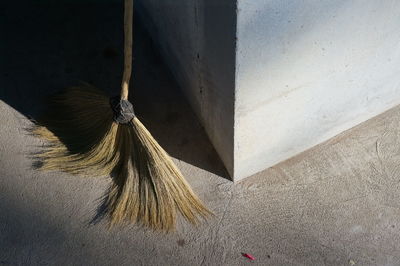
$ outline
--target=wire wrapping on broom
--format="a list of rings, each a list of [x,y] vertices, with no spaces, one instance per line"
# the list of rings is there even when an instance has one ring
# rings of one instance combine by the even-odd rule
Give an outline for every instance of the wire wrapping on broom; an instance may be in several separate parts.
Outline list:
[[[120,124],[127,124],[131,122],[131,121],[135,116],[133,105],[127,100],[122,100],[120,96],[110,97],[110,104],[112,109],[114,113],[114,118],[113,116],[114,121]]]

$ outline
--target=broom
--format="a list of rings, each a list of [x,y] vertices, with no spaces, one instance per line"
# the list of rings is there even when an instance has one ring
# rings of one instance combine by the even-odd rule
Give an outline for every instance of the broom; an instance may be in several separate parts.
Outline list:
[[[45,116],[35,126],[33,133],[47,141],[44,151],[36,156],[40,163],[39,168],[45,170],[60,170],[78,175],[89,176],[112,175],[112,184],[105,198],[105,211],[110,217],[110,226],[126,222],[139,224],[156,230],[169,231],[175,229],[177,210],[192,224],[197,224],[200,217],[205,217],[211,214],[194,193],[182,175],[169,156],[156,141],[135,115],[132,105],[128,100],[128,90],[132,67],[132,44],[133,0],[125,0],[124,23],[124,69],[120,96],[109,98],[100,90],[88,84],[70,88],[50,99],[49,108]]]

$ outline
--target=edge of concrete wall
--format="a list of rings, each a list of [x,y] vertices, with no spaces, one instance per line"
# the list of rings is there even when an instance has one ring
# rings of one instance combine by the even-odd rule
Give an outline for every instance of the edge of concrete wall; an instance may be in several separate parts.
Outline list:
[[[195,113],[204,127],[206,132],[232,179],[234,181],[234,114],[236,63],[236,30],[237,0],[221,0],[217,2],[213,0],[193,1],[173,1],[169,0],[155,1],[148,0],[144,1],[137,0],[135,4],[135,16],[142,21],[159,50],[170,71],[188,100]],[[173,31],[181,26],[186,28],[195,27],[188,37],[187,32]],[[184,19],[175,15],[182,11]],[[182,26],[181,22],[190,24]],[[185,53],[182,57],[178,52]]]

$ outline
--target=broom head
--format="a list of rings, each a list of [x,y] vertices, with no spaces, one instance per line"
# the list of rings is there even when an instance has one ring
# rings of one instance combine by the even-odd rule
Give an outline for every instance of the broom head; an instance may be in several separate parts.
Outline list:
[[[111,175],[113,179],[111,186],[105,198],[106,210],[110,217],[110,225],[128,222],[139,224],[158,230],[169,231],[175,228],[177,209],[191,224],[197,224],[200,217],[205,217],[211,214],[194,193],[167,153],[160,146],[136,116],[129,119],[129,123],[123,124],[115,122],[115,113],[110,105],[110,99],[101,91],[88,84],[72,87],[57,95],[52,97],[48,103],[49,109],[33,129],[33,133],[46,141],[43,152],[36,155],[39,163],[38,168],[45,170],[60,170],[77,175],[94,176]]]

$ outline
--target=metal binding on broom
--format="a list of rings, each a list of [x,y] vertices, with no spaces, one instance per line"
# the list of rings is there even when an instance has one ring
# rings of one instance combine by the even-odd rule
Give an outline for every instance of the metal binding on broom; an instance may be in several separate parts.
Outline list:
[[[110,218],[110,226],[126,222],[137,223],[156,230],[169,231],[175,229],[177,210],[187,220],[196,225],[201,217],[205,217],[211,214],[194,193],[178,169],[167,154],[135,115],[131,104],[128,100],[128,91],[132,68],[132,44],[133,0],[125,0],[124,23],[124,69],[120,97],[110,99],[100,90],[88,84],[67,89],[62,93],[53,97],[49,103],[49,110],[46,114],[33,129],[34,133],[49,143],[41,154],[36,155],[41,163],[40,168],[44,170],[60,170],[78,175],[89,176],[112,175],[112,181],[111,186],[106,196],[106,212]]]

